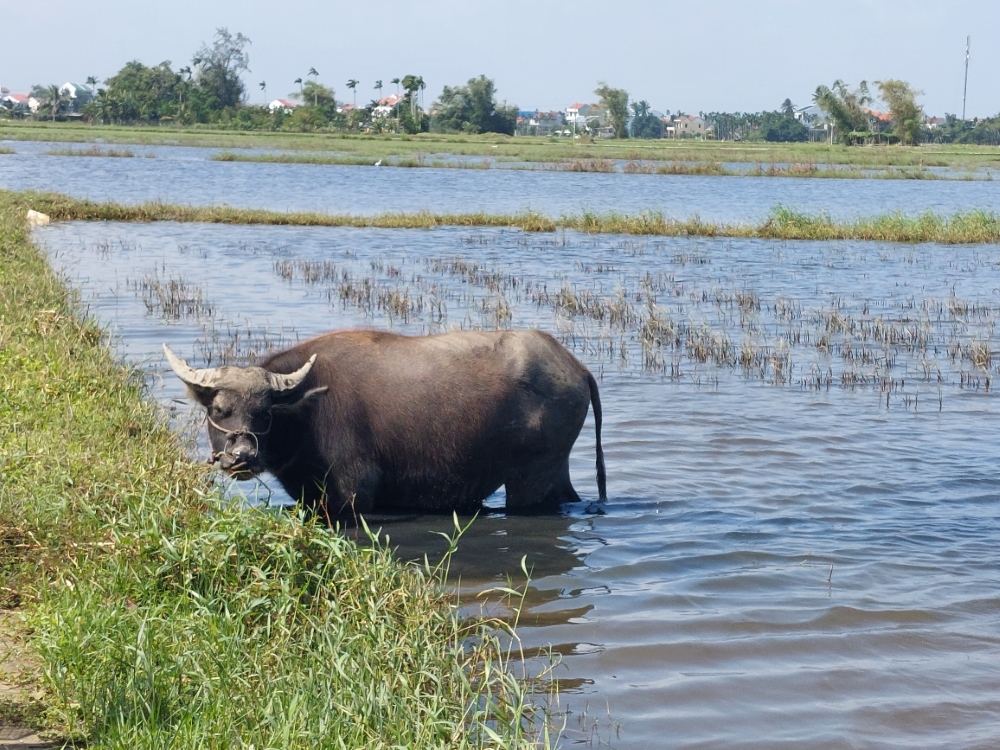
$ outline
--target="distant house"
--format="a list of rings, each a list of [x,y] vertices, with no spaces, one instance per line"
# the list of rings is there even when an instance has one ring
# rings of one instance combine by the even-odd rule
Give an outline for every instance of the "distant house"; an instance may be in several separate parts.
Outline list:
[[[59,89],[60,93],[69,98],[70,102],[70,111],[74,113],[78,112],[85,105],[94,98],[95,92],[91,86],[72,82],[65,82]]]
[[[289,114],[294,109],[302,105],[298,103],[283,99],[275,99],[267,105],[269,110],[272,114],[281,109],[285,114]]]
[[[702,117],[694,115],[680,115],[674,119],[673,123],[674,131],[674,137],[679,138],[696,137],[705,138],[710,134],[711,130],[706,121]]]
[[[585,118],[592,107],[592,105],[585,103],[575,103],[565,109],[565,117],[568,122],[576,121],[577,118],[581,117]]]
[[[824,141],[831,137],[831,133],[834,123],[829,114],[820,106],[815,104],[795,109],[794,118],[809,128],[809,141]]]
[[[567,125],[576,126],[578,130],[587,126],[588,121],[600,116],[604,113],[598,105],[585,103],[575,103],[565,110],[565,121]]]
[[[815,104],[794,109],[794,118],[799,121],[808,126],[821,126],[827,122],[829,117],[828,113],[819,106]]]
[[[390,117],[399,104],[404,101],[404,96],[393,94],[378,100],[376,107],[373,108],[372,113],[373,118],[382,119]]]
[[[893,121],[893,119],[890,113],[876,110],[865,110],[865,114],[868,116],[870,128],[873,133],[878,133],[889,129]]]
[[[946,123],[946,119],[939,117],[929,117],[925,119],[925,126],[930,130],[934,130]]]
[[[5,93],[0,97],[0,101],[4,107],[12,111],[22,113],[29,110],[29,100],[31,97],[27,94],[19,94],[11,93],[5,89]]]
[[[356,109],[355,105],[351,103],[346,103],[338,108],[338,112],[345,114],[349,114]]]
[[[523,135],[530,135],[547,136],[561,130],[565,124],[563,113],[558,111],[536,111],[519,111],[516,132]]]

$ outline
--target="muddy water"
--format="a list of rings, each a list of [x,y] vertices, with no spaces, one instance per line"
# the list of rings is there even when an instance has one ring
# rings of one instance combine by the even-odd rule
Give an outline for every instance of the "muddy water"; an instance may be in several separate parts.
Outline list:
[[[112,328],[122,353],[148,371],[153,392],[184,424],[188,406],[158,351],[164,341],[196,365],[245,360],[255,353],[333,328],[365,325],[416,333],[454,328],[539,326],[555,333],[601,378],[610,500],[597,504],[590,421],[572,455],[572,476],[585,502],[545,518],[507,518],[500,511],[478,520],[464,539],[453,570],[472,591],[516,574],[523,555],[534,572],[520,631],[526,649],[553,647],[569,743],[584,740],[620,747],[988,748],[1000,745],[1000,515],[997,372],[1000,248],[622,238],[453,229],[418,231],[70,223],[37,231],[54,262],[81,289],[82,304]],[[408,557],[441,548],[432,530],[448,530],[450,518],[381,519],[383,529]],[[282,501],[275,487],[242,487],[255,501]]]
[[[703,220],[725,222],[762,221],[777,203],[810,213],[825,212],[839,219],[894,211],[915,212],[928,210],[949,213],[977,207],[990,210],[1000,209],[1000,182],[972,181],[858,180],[566,173],[541,171],[427,169],[379,169],[353,166],[212,162],[208,157],[220,149],[176,147],[104,146],[134,151],[136,158],[50,156],[43,153],[66,144],[5,143],[17,153],[0,156],[0,189],[54,190],[81,198],[128,203],[156,200],[185,204],[224,204],[241,208],[367,214],[389,211],[476,212],[513,212],[528,209],[556,216],[587,210],[629,212],[655,210],[680,220],[699,215]]]

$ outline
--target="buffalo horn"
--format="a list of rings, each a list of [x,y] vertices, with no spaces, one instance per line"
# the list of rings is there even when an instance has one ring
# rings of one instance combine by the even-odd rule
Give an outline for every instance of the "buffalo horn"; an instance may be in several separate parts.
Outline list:
[[[220,379],[220,372],[215,368],[194,370],[186,362],[175,355],[166,344],[163,344],[164,353],[170,366],[177,376],[185,383],[189,385],[204,388],[214,388]]]
[[[279,392],[292,390],[302,383],[310,371],[316,359],[317,354],[313,354],[303,366],[294,372],[289,374],[281,374],[268,372],[267,374],[272,390]]]

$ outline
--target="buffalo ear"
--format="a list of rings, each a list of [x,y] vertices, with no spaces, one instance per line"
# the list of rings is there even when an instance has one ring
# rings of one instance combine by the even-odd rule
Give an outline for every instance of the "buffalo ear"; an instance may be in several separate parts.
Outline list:
[[[317,401],[327,392],[328,386],[323,386],[310,389],[299,396],[294,395],[294,391],[281,394],[276,394],[277,397],[272,410],[279,413],[284,412],[288,412],[312,406]]]
[[[210,407],[219,389],[186,383],[185,384],[186,390],[189,397],[198,402],[206,409]]]

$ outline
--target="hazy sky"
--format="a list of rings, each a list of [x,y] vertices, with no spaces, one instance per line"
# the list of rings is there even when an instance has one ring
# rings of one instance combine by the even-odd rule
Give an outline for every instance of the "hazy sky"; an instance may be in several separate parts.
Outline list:
[[[32,85],[84,80],[89,74],[104,80],[132,58],[151,65],[169,59],[175,68],[188,63],[196,49],[221,25],[252,39],[247,82],[252,101],[264,101],[257,84],[266,80],[268,99],[295,91],[294,80],[315,66],[322,82],[334,87],[339,98],[349,100],[347,78],[359,78],[358,103],[374,98],[373,83],[381,78],[390,94],[389,79],[411,73],[425,78],[427,104],[448,84],[453,86],[482,73],[496,80],[499,96],[524,108],[562,109],[577,100],[592,100],[598,80],[627,89],[634,99],[646,99],[657,109],[696,111],[776,109],[787,96],[798,105],[808,104],[818,83],[899,78],[926,92],[922,100],[928,114],[961,113],[965,37],[973,35],[967,111],[970,117],[1000,113],[1000,3],[995,0],[841,0],[822,2],[782,0],[681,0],[669,3],[650,0],[506,0],[499,2],[432,0],[417,2],[314,0],[172,0],[164,4],[129,0],[0,0],[0,84],[23,93]]]

